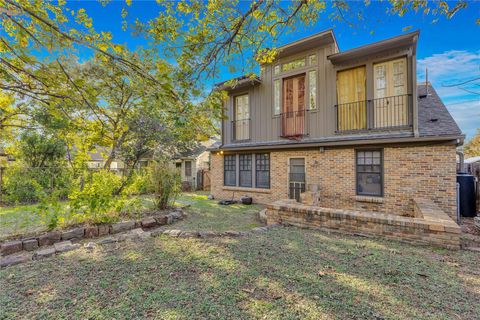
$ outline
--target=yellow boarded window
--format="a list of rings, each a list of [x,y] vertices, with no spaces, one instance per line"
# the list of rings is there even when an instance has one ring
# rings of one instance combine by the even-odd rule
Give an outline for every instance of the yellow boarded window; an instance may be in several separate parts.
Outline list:
[[[355,68],[338,72],[337,75],[337,100],[338,104],[337,109],[338,131],[345,131],[362,129],[366,129],[366,77],[365,66]]]

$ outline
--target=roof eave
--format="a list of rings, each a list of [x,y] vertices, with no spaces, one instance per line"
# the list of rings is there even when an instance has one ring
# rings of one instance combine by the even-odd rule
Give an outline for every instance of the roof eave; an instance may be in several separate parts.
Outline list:
[[[410,33],[387,39],[370,44],[355,48],[346,51],[333,54],[327,57],[333,64],[340,63],[353,59],[361,58],[372,54],[378,52],[399,48],[409,46],[413,46],[413,53],[417,52],[416,51],[416,46],[420,32],[421,31],[417,30]]]
[[[226,83],[235,79],[228,80],[216,86],[215,90],[224,91],[230,91],[248,87],[254,86],[262,83],[261,79],[257,76],[253,78],[243,79],[238,81],[234,81],[234,83],[230,85],[223,85]]]
[[[323,31],[301,39],[292,42],[279,47],[277,49],[279,52],[277,58],[281,58],[281,57],[293,54],[300,50],[301,51],[308,50],[304,47],[309,46],[314,47],[319,45],[328,43],[333,42],[338,51],[338,45],[332,28],[327,30]]]

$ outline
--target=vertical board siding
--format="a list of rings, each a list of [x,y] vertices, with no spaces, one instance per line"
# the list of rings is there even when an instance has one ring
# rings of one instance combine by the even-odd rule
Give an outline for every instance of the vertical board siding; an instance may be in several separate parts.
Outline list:
[[[366,66],[366,99],[373,99],[373,63],[384,61],[403,56],[407,58],[408,93],[415,93],[416,80],[413,76],[415,56],[409,47],[393,51],[380,53],[365,59],[358,60],[339,66],[335,66],[328,60],[328,56],[338,51],[333,43],[319,47],[315,50],[305,52],[305,56],[317,54],[317,64],[315,68],[307,68],[299,70],[298,73],[304,73],[313,70],[317,70],[317,110],[308,111],[305,124],[308,135],[303,138],[305,140],[336,136],[336,116],[335,107],[337,103],[336,92],[336,81],[337,71],[362,65]],[[232,143],[232,122],[233,96],[247,91],[250,96],[250,108],[251,130],[250,142],[253,143],[284,140],[280,137],[281,133],[280,117],[274,115],[273,104],[273,65],[265,65],[262,77],[262,83],[246,89],[233,90],[225,104],[225,111],[226,119],[222,122],[224,131],[224,143],[228,144]],[[417,117],[414,113],[415,121]]]

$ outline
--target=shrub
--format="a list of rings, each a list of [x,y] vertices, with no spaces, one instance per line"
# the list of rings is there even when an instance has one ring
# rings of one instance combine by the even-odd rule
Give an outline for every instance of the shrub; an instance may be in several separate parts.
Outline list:
[[[71,174],[67,169],[59,168],[32,168],[10,167],[5,172],[4,180],[5,200],[8,203],[31,203],[40,201],[41,199],[55,191],[60,198],[65,199],[71,186]]]
[[[122,194],[127,195],[139,195],[143,194],[152,193],[150,184],[151,174],[151,170],[147,169],[142,169],[140,170],[136,170],[133,172],[129,182],[125,188],[123,189]]]
[[[64,209],[58,200],[58,193],[52,193],[51,195],[45,196],[42,199],[35,212],[40,215],[44,224],[47,226],[48,230],[55,229],[59,224],[61,217],[64,213]]]
[[[104,170],[92,173],[90,178],[84,184],[83,189],[79,188],[72,192],[69,197],[71,200],[71,207],[74,212],[79,215],[83,215],[83,221],[86,221],[94,223],[106,223],[114,221],[118,218],[118,213],[115,209],[115,202],[116,200],[115,193],[121,185],[121,177],[111,172]]]
[[[154,166],[151,170],[150,183],[151,187],[154,192],[154,200],[155,206],[159,209],[164,209],[170,204],[174,202],[178,195],[181,191],[181,177],[179,172],[174,168],[170,166],[168,162],[164,161],[161,161]]]

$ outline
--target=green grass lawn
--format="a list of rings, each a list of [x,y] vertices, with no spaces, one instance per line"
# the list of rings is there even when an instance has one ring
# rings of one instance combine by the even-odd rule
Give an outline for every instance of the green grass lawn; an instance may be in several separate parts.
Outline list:
[[[183,193],[178,197],[177,204],[182,205],[192,205],[185,210],[190,215],[188,219],[183,221],[176,225],[180,229],[211,230],[216,230],[220,231],[233,230],[241,231],[253,228],[260,225],[254,216],[261,208],[255,205],[250,206],[246,206],[238,204],[230,206],[221,206],[215,201],[207,200],[207,193]],[[36,205],[22,205],[24,206],[6,207],[0,208],[0,240],[5,238],[23,234],[29,234],[44,231],[46,228],[39,215],[35,213]],[[150,196],[141,196],[141,206],[145,209],[151,209],[154,205]]]
[[[25,234],[39,232],[45,230],[45,226],[42,224],[40,216],[34,212],[36,205],[20,205],[22,206],[8,207],[0,207],[0,240],[7,237],[12,236],[19,234]]]
[[[185,209],[188,218],[175,224],[175,228],[186,230],[217,231],[225,231],[229,230],[242,231],[248,230],[261,225],[256,218],[256,214],[263,208],[257,205],[248,205],[236,204],[228,206],[219,205],[217,200],[207,200],[207,193],[183,193],[176,202],[181,205],[191,205]]]
[[[146,318],[169,319],[460,319],[478,319],[480,315],[480,267],[478,253],[437,249],[430,247],[418,247],[394,242],[355,237],[333,235],[293,228],[274,229],[266,233],[241,238],[189,239],[162,237],[152,238],[142,243],[107,244],[90,253],[83,249],[42,261],[26,263],[0,270],[0,319],[59,319],[66,318],[99,319],[133,319]]]
[[[415,246],[392,241],[337,235],[291,227],[274,229],[264,233],[238,238],[185,239],[162,236],[137,243],[126,242],[101,246],[92,251],[81,249],[41,261],[32,262],[0,269],[0,319],[137,319],[141,318],[170,319],[480,319],[480,254],[466,251],[453,251],[429,247]],[[254,216],[259,207],[238,205],[223,207],[199,194],[183,194],[177,202],[191,204],[187,218],[169,227],[196,230],[244,230],[257,225]]]

